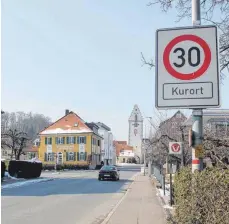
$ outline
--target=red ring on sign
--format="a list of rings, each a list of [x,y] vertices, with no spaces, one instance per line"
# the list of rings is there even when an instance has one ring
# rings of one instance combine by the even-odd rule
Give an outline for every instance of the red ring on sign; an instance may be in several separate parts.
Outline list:
[[[208,68],[210,64],[211,60],[211,52],[209,47],[207,43],[201,38],[197,36],[193,35],[182,35],[173,39],[166,47],[164,51],[163,57],[163,61],[166,69],[170,75],[171,74],[174,77],[181,80],[190,80],[195,79],[201,76]],[[178,72],[171,66],[169,58],[170,53],[173,47],[178,43],[187,40],[195,42],[200,45],[203,49],[205,56],[204,62],[203,64],[196,72],[192,73],[185,74]]]

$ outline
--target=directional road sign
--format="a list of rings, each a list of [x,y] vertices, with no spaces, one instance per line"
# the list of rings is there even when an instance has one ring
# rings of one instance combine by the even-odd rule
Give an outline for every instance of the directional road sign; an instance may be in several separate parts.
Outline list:
[[[204,108],[219,107],[220,103],[219,96],[219,81],[218,58],[217,29],[215,26],[200,26],[198,27],[186,27],[166,29],[159,29],[156,33],[156,103],[156,107],[160,109],[177,108]]]

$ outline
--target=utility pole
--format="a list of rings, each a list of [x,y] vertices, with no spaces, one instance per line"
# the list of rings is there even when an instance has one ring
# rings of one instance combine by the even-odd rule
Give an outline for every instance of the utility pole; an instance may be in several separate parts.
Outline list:
[[[201,158],[196,158],[195,153],[195,149],[197,145],[202,145],[203,139],[203,110],[201,109],[193,109],[192,113],[193,123],[192,128],[193,136],[192,155],[192,170],[193,174],[197,169],[199,171],[203,170],[203,159]],[[201,24],[201,11],[200,0],[192,0],[192,25],[195,26],[200,26]]]

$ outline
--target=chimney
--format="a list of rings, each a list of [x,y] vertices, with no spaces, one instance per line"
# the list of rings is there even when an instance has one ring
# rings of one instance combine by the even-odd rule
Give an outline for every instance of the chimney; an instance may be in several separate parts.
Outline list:
[[[65,112],[65,116],[69,114],[69,109],[66,109]]]

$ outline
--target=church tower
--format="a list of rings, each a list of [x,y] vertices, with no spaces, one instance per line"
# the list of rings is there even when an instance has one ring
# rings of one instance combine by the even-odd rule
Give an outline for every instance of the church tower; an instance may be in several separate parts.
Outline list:
[[[143,136],[143,118],[140,111],[138,106],[136,105],[134,105],[134,107],[128,121],[129,121],[129,136],[128,145],[132,146],[134,150],[134,152],[140,163],[142,160],[142,152],[141,148]]]

